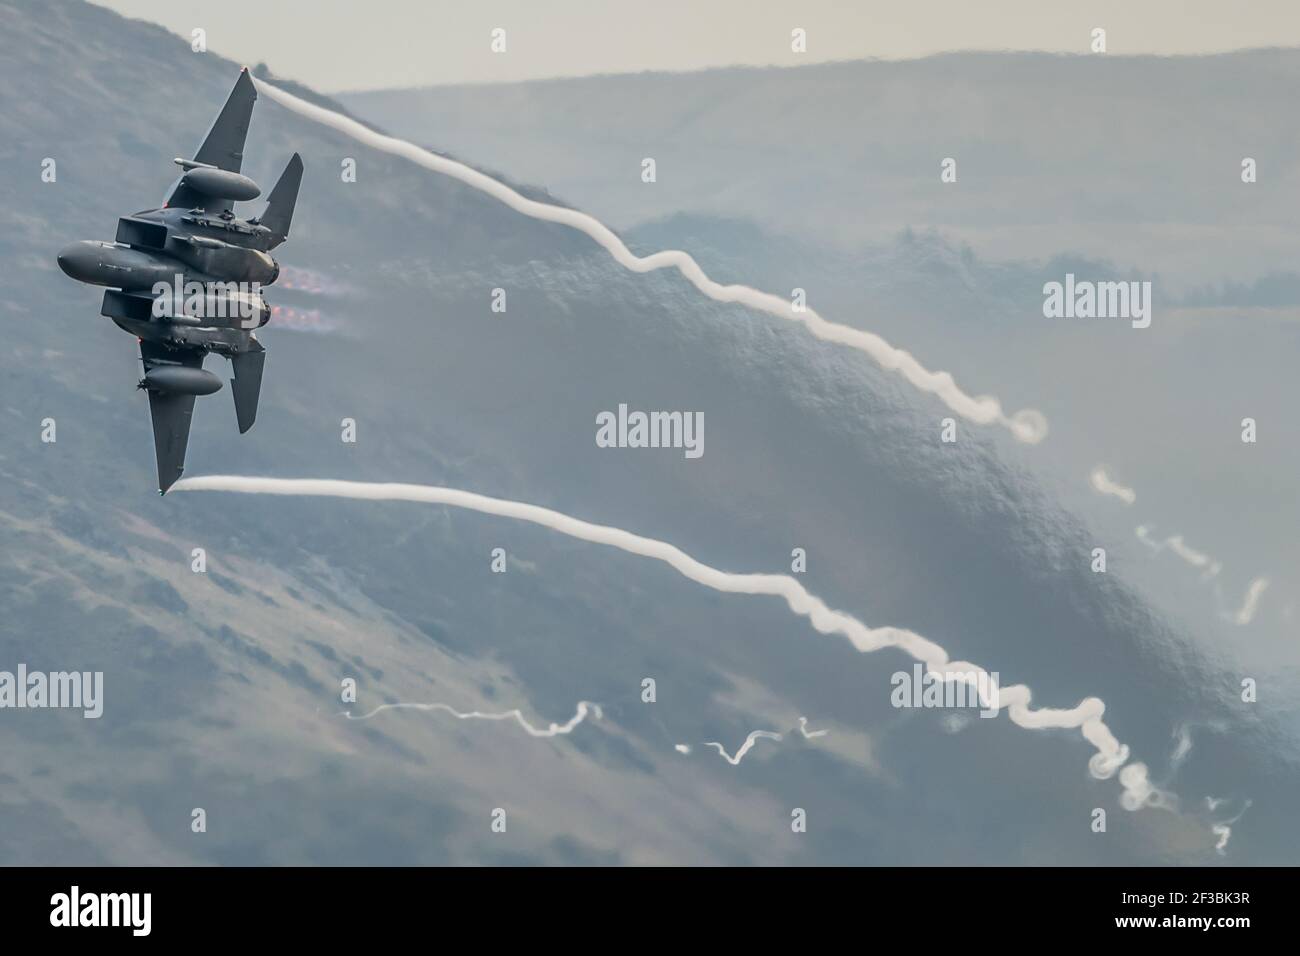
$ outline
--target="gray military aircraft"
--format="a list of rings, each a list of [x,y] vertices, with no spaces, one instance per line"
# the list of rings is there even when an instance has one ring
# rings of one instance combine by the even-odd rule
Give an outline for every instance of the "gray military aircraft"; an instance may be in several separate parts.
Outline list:
[[[240,434],[247,432],[255,421],[266,352],[253,331],[268,322],[271,311],[259,291],[279,278],[280,267],[268,253],[287,238],[303,171],[301,157],[295,152],[270,195],[261,217],[240,220],[233,212],[234,202],[252,200],[261,194],[258,185],[239,171],[257,89],[246,67],[193,159],[174,159],[183,171],[162,207],[118,219],[116,242],[80,241],[59,252],[57,263],[67,275],[81,282],[105,286],[101,313],[138,338],[145,377],[137,385],[147,392],[151,409],[160,494],[164,494],[182,475],[195,398],[221,389],[221,380],[202,366],[209,351],[227,357],[232,365],[231,386]]]

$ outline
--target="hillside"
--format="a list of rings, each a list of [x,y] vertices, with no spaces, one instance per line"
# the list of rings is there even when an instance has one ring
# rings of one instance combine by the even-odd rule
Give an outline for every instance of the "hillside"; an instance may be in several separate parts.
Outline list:
[[[932,438],[944,408],[858,355],[815,341],[793,324],[703,299],[676,272],[631,276],[577,232],[525,218],[477,191],[346,139],[262,99],[254,115],[244,171],[265,184],[294,149],[307,167],[291,240],[278,253],[303,281],[267,297],[320,315],[316,324],[271,323],[259,424],[239,437],[226,394],[199,401],[186,472],[436,483],[531,502],[668,541],[709,564],[736,571],[787,571],[793,547],[808,550],[807,589],[868,622],[909,627],[1035,691],[1035,704],[1066,707],[1093,693],[1107,700],[1107,720],[1156,774],[1187,796],[1182,813],[1120,811],[1116,784],[1087,776],[1088,747],[1072,732],[1029,733],[1002,719],[955,724],[936,713],[890,707],[890,674],[911,662],[895,651],[860,656],[842,639],[820,636],[775,599],[712,593],[658,564],[514,523],[431,506],[156,492],[135,343],[97,315],[99,295],[60,274],[53,255],[71,239],[111,236],[117,216],[156,203],[239,69],[158,29],[76,1],[0,0],[0,275],[6,348],[0,351],[0,668],[103,670],[106,706],[98,721],[65,711],[0,711],[0,863],[1045,863],[1216,862],[1204,796],[1255,800],[1230,845],[1234,861],[1274,863],[1300,859],[1290,811],[1300,793],[1282,707],[1233,708],[1234,662],[1209,649],[1226,630],[1211,618],[1168,610],[1125,574],[1094,575],[1077,559],[1107,534],[1118,572],[1148,560],[1126,526],[1082,514],[1062,492],[1049,457],[972,426],[950,447]],[[611,451],[593,442],[595,413],[619,405],[704,412],[706,454]],[[358,681],[357,714],[387,702],[444,702],[463,712],[520,709],[535,726],[569,720],[581,699],[602,704],[604,716],[549,740],[530,737],[515,725],[403,710],[349,722],[339,692],[344,678]],[[737,767],[700,744],[722,740],[732,753],[756,727],[791,731],[803,715],[828,737],[763,742]],[[1196,751],[1173,781],[1170,734],[1186,721],[1219,722],[1234,733],[1196,733]],[[891,283],[952,282],[955,267],[916,253]],[[1016,392],[994,369],[964,377],[974,391]],[[524,164],[500,164],[510,175],[577,199]],[[1104,839],[1086,826],[1093,806],[1113,808]],[[809,832],[790,833],[790,808],[807,808]],[[58,182],[41,182],[40,160],[57,158]],[[489,310],[492,288],[508,290],[507,313]],[[510,813],[507,834],[489,830],[495,807]],[[341,419],[357,421],[358,442],[340,442]],[[192,548],[206,548],[208,572],[191,572]],[[58,421],[57,443],[39,441],[45,417]],[[207,833],[190,832],[194,807],[207,810]],[[493,548],[507,550],[509,571],[491,572]],[[355,184],[338,176],[345,157],[357,159]],[[641,702],[644,678],[656,679],[658,702]]]
[[[1300,204],[1300,149],[1291,115],[1292,92],[1300,81],[1300,50],[1258,50],[1203,57],[1078,56],[1026,53],[955,53],[902,62],[858,61],[793,68],[733,68],[685,74],[650,73],[488,85],[366,92],[338,96],[351,110],[397,133],[521,175],[521,163],[553,192],[623,228],[676,213],[749,218],[774,231],[848,248],[894,238],[902,229],[936,229],[988,259],[1026,259],[1069,253],[1110,260],[1163,277],[1181,291],[1208,281],[1250,280],[1272,269],[1295,273],[1290,228]],[[640,180],[641,160],[655,157],[658,177],[652,188]],[[1248,187],[1240,181],[1243,157],[1257,160],[1257,181]],[[957,182],[940,183],[940,163],[955,158]]]

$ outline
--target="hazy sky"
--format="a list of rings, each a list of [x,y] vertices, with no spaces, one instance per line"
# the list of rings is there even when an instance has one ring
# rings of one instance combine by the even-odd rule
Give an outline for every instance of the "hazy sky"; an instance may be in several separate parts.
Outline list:
[[[196,26],[206,29],[211,50],[250,64],[265,60],[274,71],[327,92],[469,82],[489,82],[642,70],[690,70],[732,64],[790,65],[827,60],[870,57],[907,58],[956,49],[1026,49],[1086,53],[1093,27],[1105,27],[1109,53],[1207,53],[1254,46],[1300,46],[1300,5],[1293,0],[1094,0],[1084,4],[1057,0],[577,0],[221,0],[95,0],[126,15],[148,19],[187,37]],[[789,37],[795,26],[807,30],[808,52],[792,54]],[[507,53],[490,52],[490,33],[497,26],[506,30]]]

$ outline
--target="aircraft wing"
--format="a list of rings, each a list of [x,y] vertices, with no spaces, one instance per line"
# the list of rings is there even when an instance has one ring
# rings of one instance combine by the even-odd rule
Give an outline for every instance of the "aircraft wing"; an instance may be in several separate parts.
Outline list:
[[[163,494],[182,476],[195,399],[195,395],[151,390],[147,391],[150,405],[157,463],[159,493]],[[146,372],[160,364],[179,364],[201,369],[205,352],[192,349],[171,349],[146,341],[141,341],[140,346],[142,361]]]
[[[244,67],[228,99],[193,158],[194,162],[238,173],[241,169],[244,147],[257,92],[250,73]],[[210,213],[230,210],[234,204],[229,200],[220,200],[200,194],[178,181],[167,198],[166,206],[186,208],[203,205]]]

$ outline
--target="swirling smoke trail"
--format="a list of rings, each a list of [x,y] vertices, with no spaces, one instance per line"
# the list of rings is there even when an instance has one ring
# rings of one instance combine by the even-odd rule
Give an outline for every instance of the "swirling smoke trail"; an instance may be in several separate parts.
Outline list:
[[[1147,806],[1170,806],[1171,798],[1152,784],[1145,763],[1128,763],[1130,752],[1102,720],[1106,705],[1097,697],[1088,697],[1072,708],[1030,708],[1031,692],[1025,684],[996,688],[996,681],[982,668],[968,662],[952,662],[943,647],[913,631],[890,626],[870,627],[847,613],[832,609],[788,574],[729,573],[701,563],[673,545],[613,527],[594,524],[539,506],[444,487],[398,483],[378,483],[321,479],[285,479],[239,476],[204,476],[179,480],[172,490],[331,497],[377,501],[405,501],[445,505],[536,524],[580,540],[605,545],[665,563],[690,580],[723,593],[781,597],[794,614],[806,618],[818,633],[843,635],[859,652],[868,653],[888,647],[899,648],[947,681],[961,680],[982,687],[992,683],[997,692],[984,704],[996,713],[1005,708],[1012,723],[1027,729],[1077,729],[1095,749],[1088,766],[1094,778],[1105,779],[1118,773],[1122,789],[1121,804],[1131,811]]]
[[[552,722],[545,728],[537,728],[530,724],[519,709],[496,713],[490,713],[477,711],[461,712],[444,703],[408,703],[402,702],[382,704],[362,715],[355,716],[350,712],[342,712],[348,720],[367,720],[384,711],[405,709],[446,712],[459,720],[480,719],[490,721],[515,720],[529,736],[545,738],[569,734],[591,714],[598,720],[604,716],[599,705],[586,701],[579,701],[574,716],[563,724]]]
[[[782,319],[801,323],[819,339],[851,347],[868,355],[885,369],[898,372],[920,391],[935,395],[956,413],[978,424],[1002,424],[1021,442],[1036,443],[1046,437],[1047,419],[1036,409],[1024,409],[1008,416],[995,396],[970,396],[957,386],[950,372],[930,371],[908,352],[894,347],[879,335],[828,321],[809,307],[796,312],[790,300],[740,284],[724,285],[711,280],[690,254],[680,250],[664,250],[645,257],[635,256],[614,232],[590,214],[529,199],[506,185],[466,165],[438,155],[405,140],[375,132],[359,122],[340,113],[306,101],[259,78],[257,87],[272,99],[300,115],[334,129],[380,151],[396,155],[425,168],[453,178],[495,198],[517,212],[538,220],[559,224],[581,231],[606,250],[621,266],[640,274],[671,267],[675,268],[703,294],[718,302],[739,303]]]
[[[706,742],[704,746],[715,748],[720,755],[732,766],[737,766],[759,739],[769,739],[779,742],[784,739],[784,735],[773,731],[755,730],[749,734],[734,756],[728,754],[723,744],[719,742]],[[805,739],[813,739],[824,736],[829,732],[825,729],[814,731],[807,730],[807,718],[800,716],[799,721],[799,730]],[[690,753],[689,745],[679,744],[675,749],[684,754]]]

